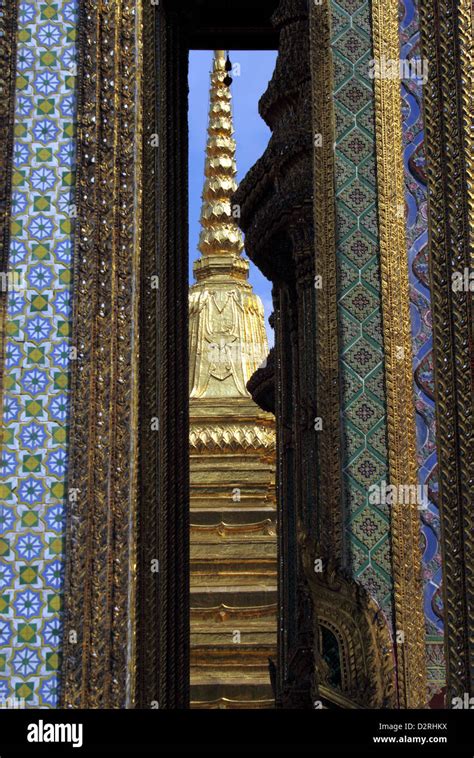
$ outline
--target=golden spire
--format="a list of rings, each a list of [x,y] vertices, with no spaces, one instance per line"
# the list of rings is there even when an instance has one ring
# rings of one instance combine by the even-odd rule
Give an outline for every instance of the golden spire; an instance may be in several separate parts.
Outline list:
[[[237,187],[230,89],[224,82],[226,75],[224,50],[215,52],[213,71],[211,75],[210,107],[201,221],[202,228],[199,242],[200,258],[194,263],[194,271],[197,281],[190,289],[189,308],[190,360],[190,400],[201,398],[218,400],[233,398],[251,398],[245,386],[250,377],[267,356],[268,348],[263,305],[248,281],[249,262],[241,256],[244,246],[241,232],[235,221],[232,206],[232,197]],[[234,410],[228,404],[226,413],[237,423]]]
[[[194,265],[194,274],[199,282],[210,277],[229,276],[246,279],[248,275],[248,262],[241,257],[244,246],[241,232],[235,221],[235,210],[232,206],[232,197],[237,188],[236,177],[235,142],[233,135],[231,92],[224,80],[227,74],[225,67],[226,59],[224,50],[216,50],[214,57],[214,62],[211,80],[209,120],[205,167],[205,180],[202,198],[201,223],[202,228],[198,246],[202,256]]]
[[[267,526],[275,514],[275,441],[274,418],[255,404],[245,384],[268,354],[263,305],[248,281],[249,262],[242,257],[243,239],[232,212],[232,197],[237,187],[230,90],[224,82],[226,76],[224,51],[215,51],[210,93],[210,106],[199,249],[201,256],[194,266],[197,282],[190,287],[189,304],[190,479],[191,549],[191,698],[198,707],[207,707],[211,698],[224,702],[238,698],[243,707],[247,698],[259,700],[266,691],[271,698],[270,678],[261,675],[267,655],[274,655],[276,624],[274,608],[268,599],[276,592],[275,535]],[[233,645],[230,634],[231,624],[237,624],[247,645]],[[222,625],[220,611],[229,608],[234,621]],[[255,605],[262,613],[255,631]]]

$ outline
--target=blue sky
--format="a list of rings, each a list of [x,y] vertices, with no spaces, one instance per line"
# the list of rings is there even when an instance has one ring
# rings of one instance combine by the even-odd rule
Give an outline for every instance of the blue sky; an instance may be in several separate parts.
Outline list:
[[[232,86],[234,127],[236,140],[237,180],[240,181],[266,148],[271,132],[258,113],[258,101],[265,90],[272,75],[276,60],[276,51],[230,51],[230,58],[233,64],[240,64],[240,76],[234,76]],[[199,221],[204,174],[205,149],[207,137],[210,77],[213,57],[213,51],[190,51],[189,70],[189,199],[190,283],[194,282],[191,265],[200,254],[197,248],[200,229]],[[267,330],[270,344],[273,344],[273,334],[268,324],[268,318],[272,311],[271,294],[271,284],[251,262],[250,265],[250,281],[255,291],[261,298],[264,304]]]

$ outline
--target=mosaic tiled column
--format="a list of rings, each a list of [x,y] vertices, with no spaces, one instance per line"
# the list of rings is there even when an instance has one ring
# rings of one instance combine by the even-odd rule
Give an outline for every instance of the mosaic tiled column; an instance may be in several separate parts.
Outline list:
[[[396,642],[399,706],[418,707],[426,702],[423,667],[424,649],[419,544],[419,517],[416,502],[405,506],[403,501],[372,500],[368,494],[389,482],[396,487],[416,486],[414,405],[412,399],[411,347],[405,238],[403,215],[403,184],[401,106],[398,78],[375,72],[371,67],[385,59],[398,59],[397,2],[365,2],[361,0],[340,0],[331,3],[334,68],[334,101],[336,124],[336,205],[339,278],[339,317],[341,332],[341,374],[343,382],[343,435],[348,559],[353,575],[366,587],[389,619],[393,617]]]
[[[23,0],[19,4],[17,64],[13,158],[13,184],[9,268],[18,275],[8,294],[0,494],[2,568],[0,574],[1,701],[15,696],[29,706],[49,707],[57,704],[59,655],[62,630],[61,614],[63,567],[64,492],[67,467],[68,389],[70,361],[73,356],[69,339],[72,232],[74,220],[75,51],[77,0],[49,0],[30,2]]]
[[[392,588],[390,557],[390,516],[388,506],[369,504],[368,492],[371,485],[388,480],[383,363],[380,299],[380,274],[378,258],[378,235],[376,195],[374,114],[372,83],[369,78],[369,63],[372,53],[369,3],[358,0],[341,0],[331,4],[334,75],[334,102],[336,126],[335,172],[336,178],[337,250],[339,286],[339,315],[341,346],[342,409],[344,458],[343,463],[343,484],[345,493],[347,558],[353,574],[377,601],[387,617],[391,618]]]

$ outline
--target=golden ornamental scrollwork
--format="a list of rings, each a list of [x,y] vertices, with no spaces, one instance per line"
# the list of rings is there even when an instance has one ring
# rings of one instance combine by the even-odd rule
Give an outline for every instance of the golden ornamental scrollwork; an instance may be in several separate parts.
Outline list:
[[[329,672],[316,646],[314,651],[318,685],[337,704],[339,693],[349,702],[365,708],[388,708],[397,707],[397,696],[395,684],[395,661],[393,644],[388,625],[383,613],[364,588],[338,566],[335,560],[331,559],[318,564],[320,553],[308,539],[301,536],[303,566],[311,597],[316,610],[314,638],[318,640],[320,627],[324,626],[330,630],[338,641],[341,672],[341,684],[339,688],[330,683]]]
[[[192,424],[190,431],[190,447],[197,450],[225,450],[254,449],[274,450],[276,444],[274,427],[241,423],[216,425],[212,423]]]
[[[140,262],[140,222],[130,223],[129,209],[135,207],[140,220],[140,194],[137,179],[140,172],[140,105],[137,101],[140,63],[136,23],[139,3],[133,0],[99,4],[85,0],[79,13],[79,38],[77,172],[77,216],[75,241],[72,344],[78,349],[72,372],[69,492],[67,507],[64,634],[61,679],[61,704],[65,707],[124,707],[134,701],[133,643],[136,487],[137,386],[137,330],[131,327],[137,322],[138,273]]]
[[[325,0],[319,4],[312,4],[310,15],[310,54],[312,78],[313,134],[321,141],[313,151],[315,259],[314,275],[323,279],[324,287],[316,292],[316,320],[317,404],[313,418],[320,417],[324,419],[325,434],[319,436],[318,447],[319,476],[318,489],[324,522],[320,537],[327,551],[337,555],[342,560],[342,536],[341,507],[342,497],[340,417],[339,335],[337,296],[336,211],[334,177],[335,173],[334,152],[335,129],[334,110],[330,105],[334,84],[329,3]]]
[[[386,383],[388,452],[390,483],[396,486],[417,486],[417,465],[409,286],[408,279],[408,261],[405,230],[405,193],[403,164],[400,83],[398,79],[375,77],[374,85],[378,207],[385,378]],[[398,668],[397,675],[399,706],[409,708],[423,707],[427,695],[420,539],[420,515],[417,505],[397,504],[391,508],[391,539]],[[399,60],[398,0],[374,0],[372,4],[373,49],[374,59]]]

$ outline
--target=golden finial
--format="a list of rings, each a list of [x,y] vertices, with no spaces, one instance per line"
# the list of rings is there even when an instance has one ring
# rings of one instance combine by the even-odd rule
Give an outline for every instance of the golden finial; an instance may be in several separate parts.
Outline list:
[[[205,181],[202,197],[203,201],[200,220],[202,228],[198,246],[202,257],[194,264],[194,272],[198,281],[211,277],[222,275],[229,275],[247,278],[249,263],[240,257],[244,247],[242,234],[235,220],[236,209],[232,207],[232,197],[237,188],[236,177],[235,142],[233,135],[232,109],[230,88],[225,81],[227,76],[225,51],[216,49],[211,78],[209,120],[205,167]]]

